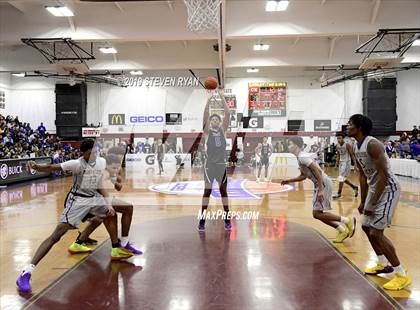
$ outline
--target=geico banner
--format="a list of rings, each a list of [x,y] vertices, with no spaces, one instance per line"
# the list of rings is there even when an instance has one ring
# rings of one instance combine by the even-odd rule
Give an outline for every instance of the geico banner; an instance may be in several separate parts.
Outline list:
[[[101,129],[99,128],[82,128],[82,137],[100,137],[101,133]]]
[[[12,183],[48,176],[49,173],[30,171],[32,172],[27,171],[26,166],[27,162],[31,160],[35,161],[38,164],[52,164],[52,158],[48,157],[39,157],[41,158],[19,159],[14,159],[0,160],[0,185],[6,185]]]
[[[160,115],[131,115],[129,116],[128,117],[129,123],[135,125],[163,125],[165,124],[165,120],[164,116]]]

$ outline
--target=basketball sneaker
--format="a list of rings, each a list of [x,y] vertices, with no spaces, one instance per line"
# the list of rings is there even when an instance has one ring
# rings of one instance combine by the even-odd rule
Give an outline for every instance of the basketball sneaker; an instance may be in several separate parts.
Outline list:
[[[267,178],[264,179],[265,182],[269,182],[269,179]]]
[[[353,189],[354,195],[354,197],[358,197],[359,192],[359,188],[357,186]]]
[[[199,224],[198,227],[198,231],[205,231],[205,224]]]
[[[31,273],[28,272],[24,273],[22,272],[21,274],[16,281],[16,285],[17,285],[19,291],[24,292],[30,292],[32,289],[30,282],[31,277]]]
[[[398,291],[403,289],[409,285],[411,284],[411,280],[408,276],[408,274],[405,275],[407,276],[404,276],[396,272],[395,275],[395,277],[391,280],[383,285],[383,288],[387,290]]]
[[[232,227],[232,226],[230,222],[229,223],[225,223],[224,227],[226,231],[231,231]]]
[[[356,218],[353,216],[346,225],[346,226],[348,230],[348,236],[349,238],[353,237],[354,233],[355,233],[356,225]]]
[[[83,242],[86,245],[95,245],[99,242],[97,240],[89,238],[86,238],[88,239]],[[81,232],[79,232],[76,241],[78,241],[81,235]]]
[[[337,199],[341,198],[341,194],[338,194],[338,193],[331,198],[336,199]]]
[[[83,244],[81,244],[74,242],[69,246],[68,250],[71,254],[88,253],[92,252],[92,249],[89,247]]]
[[[339,232],[336,237],[333,241],[333,243],[342,243],[347,237],[348,239],[349,234],[348,230],[343,232]]]
[[[111,260],[116,260],[127,259],[134,255],[129,251],[124,248],[120,247],[116,248],[112,248],[111,255]]]
[[[364,272],[365,274],[370,275],[376,275],[386,273],[392,273],[394,270],[392,266],[382,266],[378,261],[375,267],[367,267]]]
[[[135,255],[139,255],[143,254],[143,252],[133,247],[133,245],[129,243],[127,243],[127,245],[123,248],[128,251],[129,251],[133,254]]]

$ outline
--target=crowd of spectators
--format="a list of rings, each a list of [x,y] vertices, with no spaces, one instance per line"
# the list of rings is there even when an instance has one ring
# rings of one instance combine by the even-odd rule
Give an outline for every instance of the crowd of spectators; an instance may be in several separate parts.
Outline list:
[[[403,132],[400,137],[401,138],[390,141],[385,142],[385,150],[389,157],[396,158],[400,158],[415,159],[420,160],[420,133],[418,127],[413,125],[413,129],[411,133]]]
[[[78,149],[74,149],[71,145],[61,143],[59,139],[48,133],[43,123],[42,123],[34,130],[29,123],[22,122],[16,117],[9,116],[5,117],[0,114],[0,159],[14,159],[40,157],[48,156],[53,158],[54,162],[57,163],[80,157],[80,153]]]

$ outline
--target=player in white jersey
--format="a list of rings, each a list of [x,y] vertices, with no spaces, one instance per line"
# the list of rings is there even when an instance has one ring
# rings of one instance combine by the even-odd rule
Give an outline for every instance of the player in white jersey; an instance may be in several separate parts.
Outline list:
[[[338,179],[339,183],[339,188],[337,194],[332,199],[339,199],[341,196],[344,183],[348,185],[352,188],[354,192],[354,196],[357,197],[358,195],[358,187],[352,183],[347,179],[350,173],[351,169],[351,160],[353,156],[353,161],[355,161],[353,151],[352,153],[351,145],[344,140],[344,136],[341,132],[336,134],[337,140],[337,165],[339,168],[339,175]]]
[[[354,235],[356,224],[356,219],[336,215],[326,211],[331,210],[332,183],[331,179],[327,176],[315,161],[306,153],[302,152],[304,143],[300,136],[289,139],[288,151],[297,157],[298,162],[301,173],[299,177],[281,181],[282,184],[286,184],[294,182],[299,182],[308,178],[314,183],[313,210],[313,217],[338,230],[337,238],[332,242],[339,243],[344,241],[345,239]]]
[[[366,274],[374,275],[395,272],[394,278],[382,286],[389,290],[400,290],[409,285],[411,281],[407,274],[407,272],[401,264],[391,241],[384,234],[384,229],[390,226],[392,218],[400,196],[400,186],[398,181],[391,170],[389,159],[385,152],[383,144],[373,137],[369,135],[372,128],[372,121],[367,117],[360,114],[355,114],[349,119],[347,130],[350,137],[354,137],[358,143],[354,147],[354,152],[359,169],[361,193],[361,203],[359,207],[359,212],[364,214],[363,218],[362,227],[368,238],[377,256],[377,263],[375,267],[365,269]],[[388,265],[389,262],[392,266]]]
[[[120,191],[122,188],[122,178],[120,174],[122,161],[125,154],[125,150],[121,148],[115,147],[109,150],[106,158],[106,168],[105,172],[106,176],[105,188],[108,190],[115,190]],[[133,205],[120,199],[114,197],[112,200],[112,206],[116,212],[122,214],[121,221],[121,234],[120,243],[123,248],[129,251],[133,254],[138,255],[143,254],[141,250],[136,249],[133,244],[129,240],[129,234],[133,213]],[[103,223],[103,218],[89,213],[82,222],[86,219],[90,221],[87,227],[80,233],[75,242],[71,244],[68,250],[71,254],[84,253],[88,253],[92,251],[91,247],[88,245],[96,244],[95,240],[89,238],[90,234]]]
[[[97,156],[97,152],[92,139],[82,141],[80,148],[83,156],[77,160],[72,160],[59,164],[38,165],[34,162],[28,162],[28,169],[45,172],[70,171],[73,173],[73,185],[67,196],[65,203],[65,208],[60,218],[60,221],[51,235],[41,243],[32,259],[30,264],[22,272],[16,282],[19,290],[23,292],[31,291],[32,288],[30,284],[31,275],[35,267],[68,230],[77,228],[84,217],[89,213],[99,216],[104,217],[104,223],[110,236],[112,244],[111,259],[116,260],[130,258],[133,254],[120,246],[117,233],[117,218],[114,210],[111,205],[108,193],[103,187],[104,180],[103,173],[106,165],[104,159]]]

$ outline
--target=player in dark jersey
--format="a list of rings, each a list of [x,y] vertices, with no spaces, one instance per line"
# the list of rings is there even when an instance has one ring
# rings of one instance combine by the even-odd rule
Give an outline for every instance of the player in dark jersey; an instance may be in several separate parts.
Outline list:
[[[260,162],[258,169],[257,181],[259,182],[260,180],[262,167],[264,166],[265,168],[265,181],[268,181],[268,177],[269,159],[272,153],[272,146],[267,141],[267,137],[263,137],[263,142],[259,150]]]
[[[224,217],[226,230],[231,230],[231,226],[230,219],[228,219],[229,210],[228,206],[227,183],[227,176],[225,156],[226,148],[226,140],[225,133],[229,124],[229,110],[222,91],[218,91],[223,102],[224,114],[223,119],[217,114],[212,114],[209,118],[209,108],[214,97],[208,100],[207,104],[204,110],[203,121],[203,133],[206,143],[206,161],[204,167],[204,177],[205,187],[202,202],[201,218],[198,227],[199,231],[205,231],[205,216],[212,190],[212,186],[214,179],[218,183],[223,206],[225,212]]]
[[[156,149],[158,165],[159,167],[159,175],[160,175],[164,172],[163,165],[163,161],[165,153],[165,147],[163,143],[162,144],[162,139],[159,139],[158,142]]]

